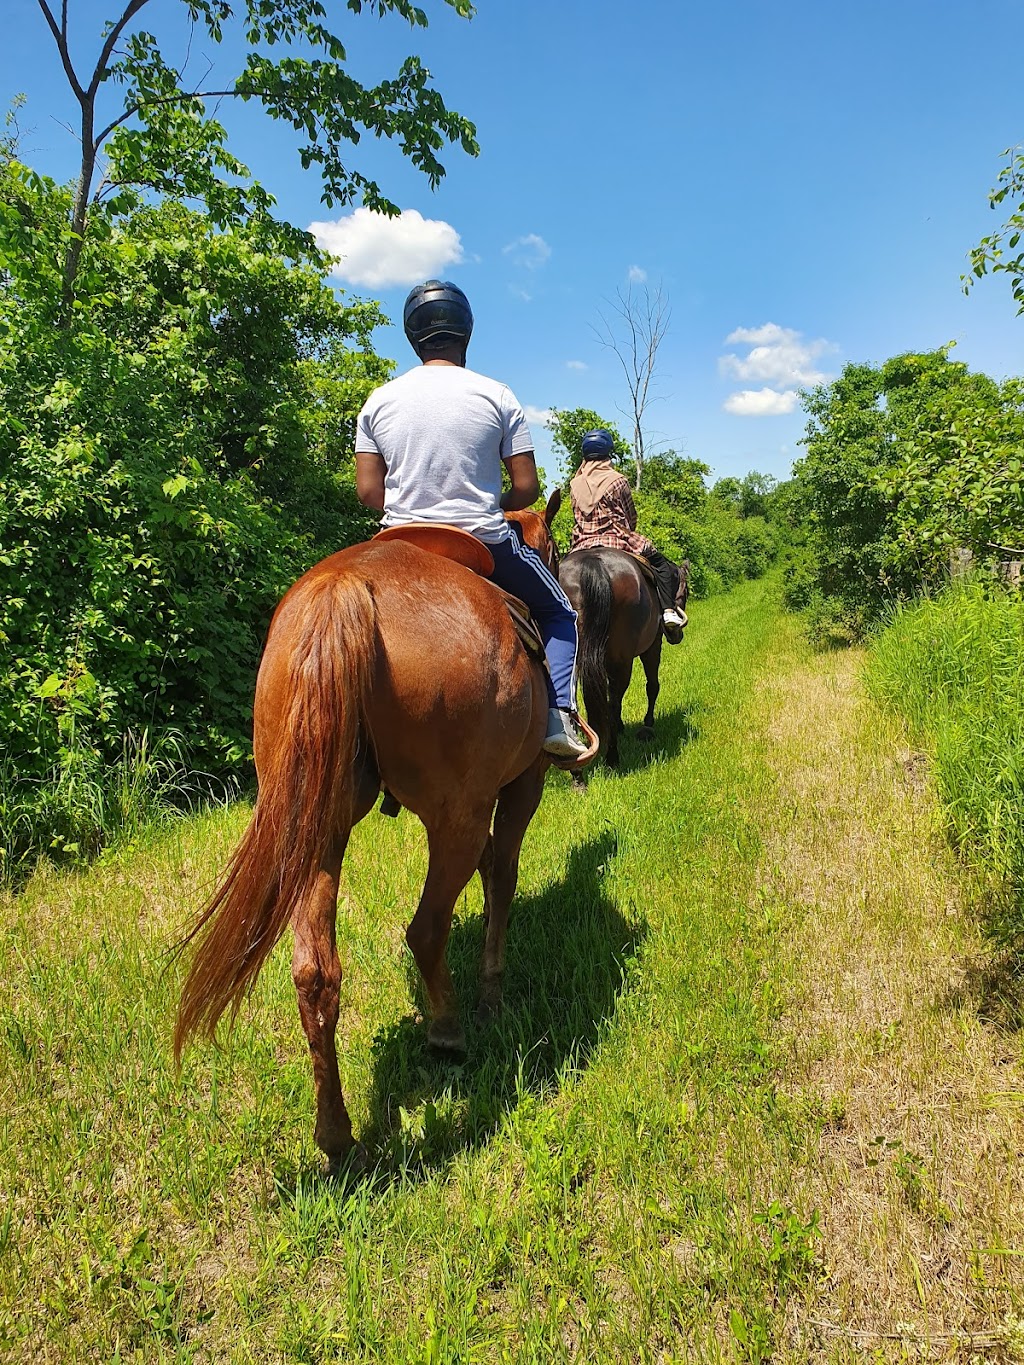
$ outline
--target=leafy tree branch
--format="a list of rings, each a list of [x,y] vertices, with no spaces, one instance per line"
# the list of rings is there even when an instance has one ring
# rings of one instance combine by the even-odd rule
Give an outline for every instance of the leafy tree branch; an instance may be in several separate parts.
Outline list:
[[[61,321],[69,322],[91,218],[105,199],[107,214],[125,210],[128,201],[108,196],[111,187],[144,189],[201,202],[217,227],[234,226],[252,217],[269,217],[273,202],[228,149],[226,131],[209,110],[211,100],[256,101],[270,117],[288,123],[299,136],[298,153],[303,168],[319,168],[326,205],[345,205],[357,198],[373,210],[394,215],[399,210],[375,181],[349,164],[349,151],[366,133],[394,140],[434,188],[446,172],[440,156],[446,146],[457,145],[472,156],[478,152],[474,125],[447,107],[418,56],[408,56],[394,76],[366,87],[346,70],[346,48],[328,23],[328,6],[318,0],[280,0],[271,7],[262,0],[181,0],[189,28],[201,25],[212,42],[221,43],[227,26],[234,22],[249,49],[242,68],[232,80],[214,82],[215,88],[185,85],[184,70],[165,60],[154,34],[132,27],[150,0],[129,0],[104,30],[101,47],[87,79],[76,65],[69,44],[67,0],[62,0],[59,19],[51,0],[37,0],[79,110],[78,131],[82,152],[63,260]],[[407,0],[346,0],[349,14],[397,15],[414,27],[427,26],[427,13]],[[101,97],[120,87],[121,108],[100,113]],[[469,0],[439,0],[467,19],[473,13]],[[294,249],[302,234],[282,224],[282,245]],[[279,57],[264,50],[279,46],[293,50]],[[314,52],[312,57],[294,55],[299,45]]]
[[[1018,305],[1017,314],[1024,314],[1024,249],[1020,248],[1024,232],[1024,149],[1018,147],[1005,150],[1006,163],[999,175],[996,188],[989,195],[990,208],[995,209],[1009,201],[1017,201],[1012,207],[1005,222],[997,231],[982,238],[969,254],[971,273],[960,277],[966,294],[984,274],[1003,272],[1008,275],[1012,293]]]

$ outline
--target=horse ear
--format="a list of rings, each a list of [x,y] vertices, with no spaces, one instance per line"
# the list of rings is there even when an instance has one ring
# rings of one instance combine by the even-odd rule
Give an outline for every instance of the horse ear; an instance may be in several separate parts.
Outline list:
[[[561,506],[562,498],[562,491],[557,486],[549,498],[546,506],[544,515],[545,521],[549,529]]]

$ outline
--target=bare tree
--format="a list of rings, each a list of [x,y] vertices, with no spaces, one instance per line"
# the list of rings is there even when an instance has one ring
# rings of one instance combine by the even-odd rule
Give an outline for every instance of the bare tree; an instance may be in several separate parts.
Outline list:
[[[630,409],[622,409],[633,423],[633,450],[635,465],[635,488],[640,489],[645,459],[644,416],[648,403],[656,398],[651,392],[659,347],[666,334],[671,316],[669,302],[660,285],[653,291],[645,284],[638,290],[630,281],[624,292],[620,287],[615,300],[607,303],[609,313],[600,312],[601,328],[594,328],[601,343],[614,352],[622,366],[630,393]]]

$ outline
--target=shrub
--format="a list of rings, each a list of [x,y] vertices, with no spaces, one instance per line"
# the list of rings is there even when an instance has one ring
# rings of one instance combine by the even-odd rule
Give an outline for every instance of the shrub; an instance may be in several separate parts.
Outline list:
[[[147,753],[166,753],[166,735],[181,736],[183,762],[218,779],[247,773],[253,679],[267,624],[281,592],[316,558],[364,535],[372,520],[355,502],[350,459],[352,422],[365,393],[390,370],[369,348],[369,334],[381,317],[373,304],[341,305],[313,261],[288,263],[251,230],[217,234],[205,219],[176,203],[138,210],[90,241],[81,266],[82,304],[67,328],[55,323],[54,267],[66,221],[67,193],[11,164],[0,173],[0,420],[0,743],[8,763],[7,815],[19,832],[8,859],[32,846],[81,850],[95,841],[83,811],[111,808],[103,773],[125,763],[126,735],[149,736]],[[80,792],[99,783],[103,799],[79,799]]]
[[[968,547],[979,561],[1003,557],[1019,544],[1024,517],[1024,388],[1018,380],[1000,384],[950,359],[946,348],[931,353],[899,355],[880,366],[848,365],[838,379],[807,394],[804,400],[809,417],[805,456],[798,464],[791,510],[802,522],[808,552],[788,593],[794,601],[809,594],[801,579],[813,579],[811,600],[859,633],[883,616],[889,606],[941,585],[951,548]]]

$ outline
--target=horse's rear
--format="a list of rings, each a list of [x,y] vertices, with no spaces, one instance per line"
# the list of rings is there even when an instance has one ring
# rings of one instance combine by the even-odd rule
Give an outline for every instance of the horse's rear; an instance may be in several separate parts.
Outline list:
[[[588,721],[600,736],[608,765],[618,767],[622,700],[630,682],[634,658],[640,657],[646,674],[648,707],[643,731],[653,731],[654,708],[659,690],[658,672],[662,645],[661,614],[655,595],[634,556],[619,550],[600,547],[572,552],[562,562],[558,577],[579,618],[581,684]]]
[[[478,867],[484,880],[487,929],[482,966],[481,1008],[494,1009],[500,1002],[505,930],[523,835],[540,799],[547,763],[542,751],[548,698],[541,668],[527,657],[497,590],[464,567],[405,543],[366,543],[324,559],[293,586],[274,615],[257,681],[254,715],[254,749],[259,782],[256,810],[224,880],[193,931],[203,934],[184,988],[175,1035],[176,1055],[192,1033],[211,1035],[225,1009],[234,1013],[288,922],[294,926],[293,976],[312,1057],[317,1098],[316,1140],[333,1163],[352,1147],[352,1131],[340,1088],[334,1041],[341,971],[335,944],[335,917],[341,864],[352,827],[370,810],[383,784],[426,827],[430,857],[427,878],[407,938],[422,974],[431,1014],[430,1040],[438,1048],[459,1053],[465,1042],[445,952],[455,901]]]

